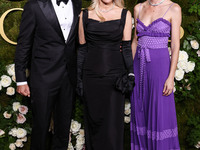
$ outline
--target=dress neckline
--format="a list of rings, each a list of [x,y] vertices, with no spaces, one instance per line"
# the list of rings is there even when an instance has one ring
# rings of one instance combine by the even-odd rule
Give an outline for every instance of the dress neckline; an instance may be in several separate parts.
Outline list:
[[[119,19],[109,20],[101,22],[100,20],[92,19],[93,18],[88,18],[88,20],[91,20],[102,23],[106,22],[119,21],[121,20],[121,18]]]
[[[152,26],[154,24],[160,21],[162,21],[170,26],[171,26],[171,23],[167,20],[161,17],[162,18],[159,18],[153,21],[147,26],[146,26],[138,17],[137,20],[140,24],[146,28],[148,28]]]

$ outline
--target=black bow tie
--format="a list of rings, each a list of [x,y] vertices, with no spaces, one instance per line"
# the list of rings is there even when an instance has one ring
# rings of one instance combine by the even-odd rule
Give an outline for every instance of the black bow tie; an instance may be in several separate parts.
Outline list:
[[[59,6],[61,2],[64,2],[66,5],[68,2],[68,0],[56,0],[57,5]]]

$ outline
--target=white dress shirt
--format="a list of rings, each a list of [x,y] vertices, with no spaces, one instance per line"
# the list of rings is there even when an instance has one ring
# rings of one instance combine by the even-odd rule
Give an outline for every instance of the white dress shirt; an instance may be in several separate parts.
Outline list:
[[[63,2],[61,2],[59,6],[57,5],[56,0],[51,0],[56,14],[58,19],[58,21],[60,25],[65,41],[66,42],[68,38],[71,28],[73,21],[73,16],[74,18],[73,11],[73,5],[71,0],[69,0],[67,4],[66,4]],[[25,82],[17,82],[17,86],[24,85],[28,84],[27,83],[27,81],[23,81]]]

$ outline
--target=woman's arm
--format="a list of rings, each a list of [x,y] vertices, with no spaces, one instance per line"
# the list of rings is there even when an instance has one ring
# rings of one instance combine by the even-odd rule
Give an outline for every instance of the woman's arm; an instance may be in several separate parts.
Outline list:
[[[133,59],[134,59],[136,51],[138,41],[137,40],[137,35],[136,31],[137,21],[138,15],[140,4],[137,4],[134,8],[134,23],[135,27],[133,40],[132,43],[132,51]]]
[[[171,61],[170,72],[168,77],[165,83],[163,91],[163,95],[167,96],[171,94],[173,90],[174,86],[174,79],[175,73],[177,66],[178,59],[179,55],[180,43],[180,27],[182,19],[181,10],[180,6],[178,4],[174,4],[174,5],[171,10],[173,15],[172,14],[171,21],[171,51],[172,49]]]
[[[129,10],[127,13],[125,25],[123,33],[123,39],[121,40],[126,41],[130,41],[131,40],[132,32],[132,16]]]
[[[85,38],[84,32],[83,21],[83,11],[81,11],[79,19],[79,30],[78,28],[79,42],[81,44],[85,44],[86,43]]]

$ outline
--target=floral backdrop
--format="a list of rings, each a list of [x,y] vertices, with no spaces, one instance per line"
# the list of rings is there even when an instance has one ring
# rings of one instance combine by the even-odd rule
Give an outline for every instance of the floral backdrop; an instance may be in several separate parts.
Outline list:
[[[175,75],[175,82],[174,89],[177,112],[177,116],[179,129],[179,137],[181,148],[181,150],[191,150],[200,149],[200,87],[199,89],[200,81],[200,50],[199,46],[200,38],[200,4],[199,0],[173,0],[182,7],[183,15],[183,21],[182,26],[184,30],[184,35],[181,41],[181,45],[177,69]],[[30,100],[21,96],[16,93],[15,75],[13,62],[15,50],[15,46],[8,43],[0,36],[0,150],[13,150],[18,149],[29,150],[30,143],[31,123],[31,115]],[[83,115],[83,106],[81,101],[77,100],[70,131],[70,140],[68,150],[85,150],[84,144],[85,142],[84,136]],[[17,11],[15,12],[9,13],[4,21],[4,29],[6,34],[12,41],[16,41],[19,31],[19,27],[21,15],[21,11]],[[124,112],[125,132],[125,150],[130,150],[130,135],[129,131],[130,115],[131,109],[129,100],[127,95]],[[9,9],[16,8],[23,8],[26,0],[11,1],[7,0],[0,0],[0,16]],[[135,0],[125,0],[126,8],[133,12],[133,8],[137,3],[143,1]],[[83,0],[83,7],[87,7],[90,3],[90,0]],[[50,124],[49,133],[53,135],[53,123]],[[169,54],[171,54],[170,42],[169,44]],[[1,17],[0,22],[1,24]],[[134,31],[134,24],[133,29]]]

